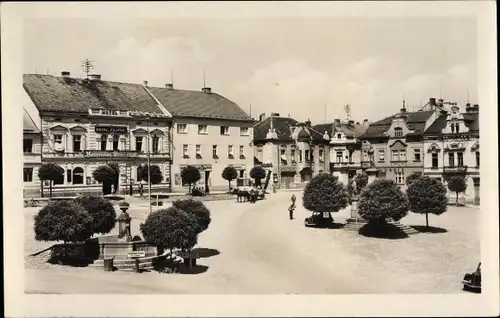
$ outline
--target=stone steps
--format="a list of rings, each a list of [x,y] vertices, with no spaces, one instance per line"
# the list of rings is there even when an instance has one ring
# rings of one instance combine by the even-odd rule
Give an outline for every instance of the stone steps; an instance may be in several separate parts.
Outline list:
[[[359,232],[359,231],[366,223],[367,222],[362,219],[357,219],[359,220],[352,219],[348,219],[345,224],[343,228],[350,231],[354,231]],[[406,234],[409,235],[418,234],[419,232],[413,228],[407,225],[394,221],[389,221],[388,223],[396,227]]]

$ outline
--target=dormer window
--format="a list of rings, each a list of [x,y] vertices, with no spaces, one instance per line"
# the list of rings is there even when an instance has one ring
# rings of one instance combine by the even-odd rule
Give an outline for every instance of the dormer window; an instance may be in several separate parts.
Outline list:
[[[401,127],[397,127],[394,129],[394,133],[395,137],[402,137],[403,135],[403,129]]]
[[[341,133],[337,133],[337,139],[341,139],[342,138],[342,134]]]

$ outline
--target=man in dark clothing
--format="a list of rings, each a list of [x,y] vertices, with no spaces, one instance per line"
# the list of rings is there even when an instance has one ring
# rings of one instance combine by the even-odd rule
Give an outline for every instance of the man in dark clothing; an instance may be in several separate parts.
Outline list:
[[[289,208],[288,211],[289,209],[289,215],[291,221],[293,218],[293,214],[295,207],[295,205],[296,204],[292,203]]]
[[[292,204],[295,205],[296,200],[296,196],[293,194],[291,198]]]

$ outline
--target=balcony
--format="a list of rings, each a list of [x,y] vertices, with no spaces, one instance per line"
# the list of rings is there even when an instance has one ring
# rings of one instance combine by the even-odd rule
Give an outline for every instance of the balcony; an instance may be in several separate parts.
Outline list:
[[[443,168],[443,173],[451,174],[456,173],[467,173],[467,166],[446,166],[444,167]]]

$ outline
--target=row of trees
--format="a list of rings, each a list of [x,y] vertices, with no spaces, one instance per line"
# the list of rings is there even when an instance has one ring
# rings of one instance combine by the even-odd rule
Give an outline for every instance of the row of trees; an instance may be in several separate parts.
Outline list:
[[[94,179],[98,182],[102,184],[102,190],[104,195],[112,193],[112,187],[114,187],[113,193],[116,193],[119,183],[119,179],[120,173],[118,165],[111,163],[113,164],[102,165],[96,168],[92,174]],[[50,198],[52,198],[52,190],[53,182],[62,178],[64,174],[64,169],[56,164],[52,163],[43,163],[38,172],[38,176],[41,181],[49,181],[50,191]],[[151,170],[150,172],[152,184],[158,184],[164,179],[160,168],[156,165],[151,165]],[[143,165],[138,168],[138,181],[143,181],[148,182],[148,165]]]
[[[337,212],[347,206],[350,198],[355,192],[359,193],[358,212],[361,217],[373,225],[379,226],[385,224],[388,219],[398,221],[407,215],[409,211],[426,215],[426,227],[428,227],[428,214],[440,215],[446,211],[448,201],[446,188],[441,181],[426,176],[412,175],[407,182],[408,186],[405,194],[393,180],[383,179],[378,179],[367,186],[368,177],[363,174],[359,174],[353,179],[356,183],[355,189],[351,181],[346,187],[333,175],[323,173],[315,177],[309,182],[304,191],[303,206],[308,210],[315,212]],[[466,187],[465,179],[458,177],[452,177],[448,182],[448,186],[451,191],[463,192]]]

